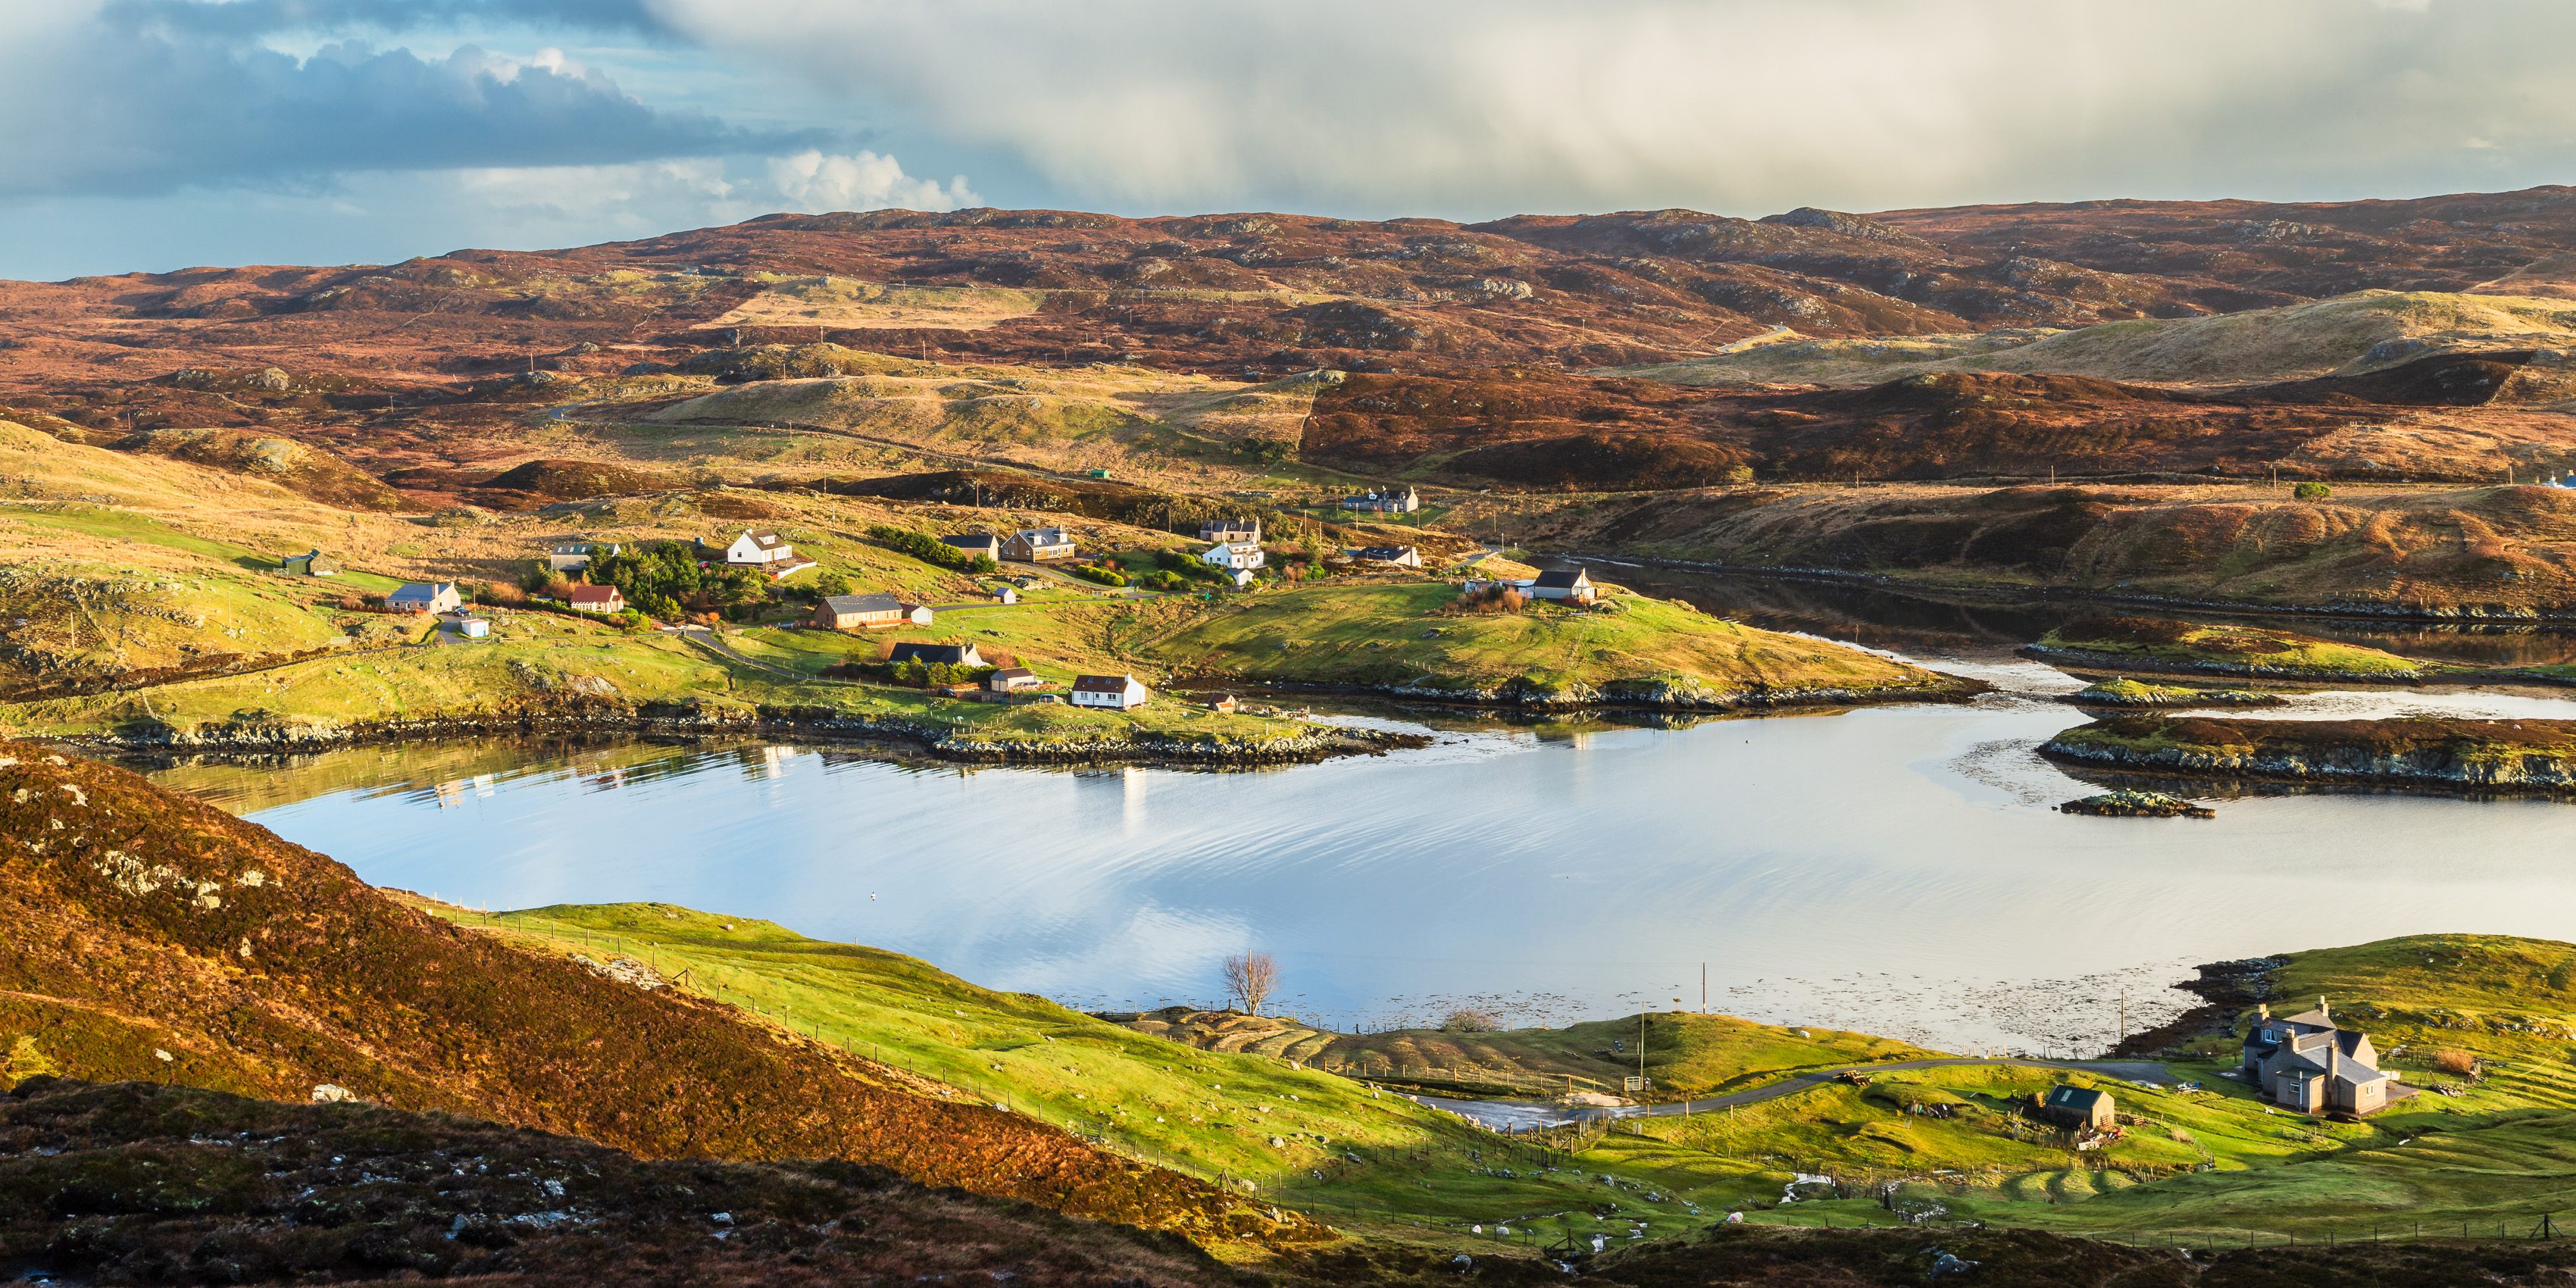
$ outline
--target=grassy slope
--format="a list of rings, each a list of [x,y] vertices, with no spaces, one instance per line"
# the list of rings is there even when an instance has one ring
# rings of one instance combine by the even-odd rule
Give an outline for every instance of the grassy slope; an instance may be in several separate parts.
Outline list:
[[[2414,679],[2426,673],[2425,664],[2375,648],[2236,623],[2213,625],[2126,618],[2104,618],[2078,622],[2051,632],[2039,642],[2039,648],[2076,650],[2108,667],[2132,661],[2151,669],[2161,667],[2224,669],[2294,679],[2304,675]]]
[[[1642,1039],[1646,1053],[1645,1071],[1657,1089],[1644,1099],[1665,1101],[1742,1089],[1795,1071],[1874,1061],[1916,1058],[1934,1053],[1869,1034],[1753,1023],[1732,1016],[1667,1013],[1617,1019],[1566,1026],[1481,1032],[1415,1029],[1353,1034],[1311,1029],[1290,1019],[1209,1012],[1154,1012],[1128,1021],[1137,1029],[1206,1049],[1256,1052],[1355,1077],[1383,1078],[1434,1086],[1451,1083],[1517,1086],[1528,1092],[1579,1090],[1619,1092],[1624,1078],[1639,1071],[1635,1053]]]
[[[1432,581],[1293,588],[1223,601],[1211,611],[1177,621],[1142,650],[1172,667],[1261,680],[1319,683],[1412,684],[1451,689],[1489,689],[1519,678],[1547,691],[1615,682],[1666,682],[1715,694],[1767,690],[1903,688],[1938,683],[1928,672],[1841,646],[1747,627],[1643,596],[1619,595],[1614,612],[1583,612],[1543,605],[1518,614],[1455,616],[1438,611],[1458,601],[1456,588]]]
[[[2576,342],[2576,311],[2563,300],[2423,292],[2370,291],[2318,301],[2202,317],[2115,322],[2055,333],[2009,333],[2006,337],[1942,336],[1889,339],[1790,339],[1709,358],[1625,369],[1620,374],[1684,383],[1779,382],[1870,384],[1924,371],[1974,370],[2085,375],[2119,380],[2205,384],[2249,383],[2368,371],[2437,352],[2567,346]],[[2366,356],[2378,343],[2412,339],[2429,347],[2380,361]]]
[[[1251,747],[1304,734],[1304,724],[1252,715],[1220,715],[1177,701],[1158,702],[1128,713],[1053,705],[999,706],[877,686],[793,681],[724,660],[670,635],[632,634],[550,614],[496,611],[493,639],[321,658],[254,674],[185,681],[138,691],[0,705],[0,727],[49,736],[111,736],[140,720],[207,733],[228,725],[305,728],[317,734],[393,719],[503,721],[526,715],[621,714],[652,704],[689,704],[704,714],[747,717],[762,706],[891,721],[937,730],[956,741],[1036,747],[1153,738]]]
[[[394,1108],[450,1110],[580,1136],[652,1156],[845,1159],[881,1163],[922,1181],[1029,1200],[1064,1211],[1185,1232],[1205,1245],[1295,1244],[1323,1237],[1312,1224],[1273,1215],[1196,1181],[1098,1152],[1055,1128],[986,1107],[720,1005],[615,981],[560,953],[531,954],[403,907],[332,861],[115,768],[0,744],[0,923],[12,926],[12,952],[0,956],[0,1043],[14,1079],[48,1071],[94,1080],[166,1080],[296,1101],[327,1081]]]
[[[883,1060],[1163,1164],[1208,1177],[1251,1182],[1261,1195],[1350,1227],[1460,1232],[1468,1225],[1584,1206],[1603,1188],[1598,1180],[1542,1170],[1496,1139],[1454,1118],[1339,1076],[1267,1056],[1197,1050],[1070,1011],[1042,998],[980,988],[898,953],[804,938],[776,925],[655,904],[554,907],[485,916],[425,903],[448,918],[554,952],[618,953],[646,959],[704,996],[756,1011],[830,1043]],[[1729,1194],[1763,1192],[1773,1181],[1764,1173],[1642,1153],[1629,1160],[1597,1159],[1632,1189],[1665,1193],[1685,1183],[1722,1183]],[[1686,1204],[1668,1200],[1650,1205],[1660,1222],[1696,1223]]]

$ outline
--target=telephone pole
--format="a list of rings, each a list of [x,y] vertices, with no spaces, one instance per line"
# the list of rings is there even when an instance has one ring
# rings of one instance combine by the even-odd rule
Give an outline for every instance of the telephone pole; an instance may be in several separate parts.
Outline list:
[[[2126,988],[2124,984],[2120,991],[2119,1016],[2119,1041],[2124,1044],[2127,1036],[2126,1009]]]

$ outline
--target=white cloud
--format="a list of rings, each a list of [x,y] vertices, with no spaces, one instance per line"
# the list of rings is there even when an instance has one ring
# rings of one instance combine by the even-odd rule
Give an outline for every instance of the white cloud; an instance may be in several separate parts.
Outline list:
[[[946,184],[908,176],[895,158],[866,151],[845,155],[828,155],[812,149],[769,160],[766,167],[772,190],[788,207],[805,212],[900,208],[928,211],[957,209],[975,204],[976,199],[963,176],[955,176]]]
[[[645,0],[663,24],[739,61],[788,69],[876,120],[906,123],[916,135],[1009,154],[1068,201],[1188,210],[1256,206],[1433,213],[1669,205],[1764,210],[1809,203],[1864,207],[2067,196],[2397,193],[2564,175],[2576,165],[2576,6],[2556,0],[2402,3],[2364,0],[1726,0],[1084,0]],[[2496,145],[2472,156],[2456,142],[2472,134]]]

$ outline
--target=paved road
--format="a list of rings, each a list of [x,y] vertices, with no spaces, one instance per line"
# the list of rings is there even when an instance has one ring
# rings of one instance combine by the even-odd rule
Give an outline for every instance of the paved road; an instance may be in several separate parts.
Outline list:
[[[1486,1127],[1523,1129],[1632,1117],[1676,1116],[1763,1102],[1830,1084],[1844,1071],[1854,1070],[1871,1074],[1951,1066],[2001,1065],[2087,1071],[2130,1080],[2168,1085],[2181,1081],[2162,1064],[2145,1061],[2085,1061],[1998,1057],[1948,1057],[1863,1065],[1839,1066],[1799,1073],[1781,1081],[1740,1092],[1683,1102],[1611,1107],[1564,1108],[1547,1102],[1465,1100],[1423,1095],[1410,1097],[1418,1102],[1454,1111]]]

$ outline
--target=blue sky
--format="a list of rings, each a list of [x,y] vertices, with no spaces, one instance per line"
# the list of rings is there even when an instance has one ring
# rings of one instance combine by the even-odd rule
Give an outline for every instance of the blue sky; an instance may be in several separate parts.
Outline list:
[[[2554,0],[1602,0],[0,0],[0,276],[43,278],[208,264],[386,261],[467,246],[538,248],[638,236],[784,210],[1052,206],[1146,214],[1255,209],[1448,217],[1681,206],[1751,216],[1807,204],[1862,210],[1970,202],[2132,197],[2346,198],[2514,188],[2576,178],[2576,5]]]

